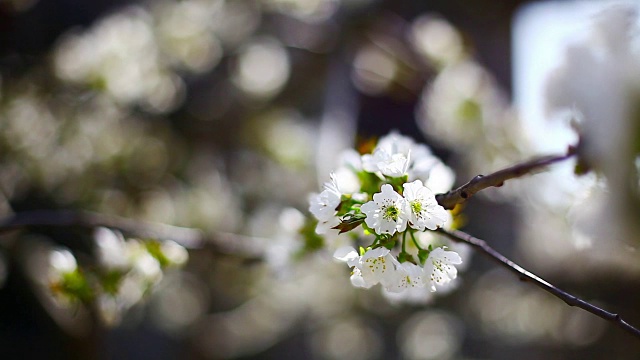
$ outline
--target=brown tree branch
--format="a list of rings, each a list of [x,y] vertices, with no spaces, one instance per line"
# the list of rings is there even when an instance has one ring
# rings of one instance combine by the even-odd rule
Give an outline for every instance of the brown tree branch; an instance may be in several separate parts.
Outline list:
[[[574,149],[570,148],[567,154],[559,155],[554,155],[539,157],[498,171],[485,176],[479,175],[463,185],[446,193],[436,195],[436,199],[440,205],[449,210],[462,203],[480,191],[490,187],[497,187],[502,186],[505,181],[516,178],[539,171],[554,163],[566,160],[575,155]]]
[[[634,336],[640,339],[640,330],[623,320],[619,314],[609,312],[583,300],[560,289],[534,274],[528,271],[512,261],[491,247],[483,240],[474,237],[464,232],[456,230],[446,230],[441,228],[436,231],[457,242],[467,243],[481,252],[492,260],[498,263],[517,275],[522,280],[528,281],[559,298],[570,306],[575,306],[583,309],[601,318],[611,322],[622,329]]]
[[[172,240],[187,248],[193,249],[205,247],[212,248],[219,252],[244,256],[249,258],[260,257],[262,239],[223,232],[218,232],[207,234],[198,229],[137,220],[116,216],[84,211],[54,210],[38,210],[36,211],[19,212],[0,219],[0,235],[13,231],[31,227],[71,227],[91,229],[98,227],[105,227],[121,231],[126,236],[147,239]]]

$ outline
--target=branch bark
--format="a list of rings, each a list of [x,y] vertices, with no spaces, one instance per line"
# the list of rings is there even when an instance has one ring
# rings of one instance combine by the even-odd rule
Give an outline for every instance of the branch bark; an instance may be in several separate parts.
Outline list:
[[[477,249],[492,260],[498,263],[517,275],[522,280],[528,281],[562,300],[570,306],[578,307],[587,311],[601,318],[613,323],[617,326],[635,337],[640,339],[640,330],[622,319],[619,314],[609,312],[560,289],[541,278],[518,265],[488,245],[485,241],[458,230],[446,230],[441,228],[436,231],[455,241],[466,243]]]
[[[574,149],[570,148],[567,154],[538,157],[526,162],[520,163],[485,176],[479,175],[463,185],[446,193],[436,195],[436,199],[440,205],[449,210],[462,203],[477,193],[489,187],[497,187],[502,186],[505,181],[516,178],[539,171],[554,163],[566,160],[575,155]]]
[[[137,220],[87,211],[49,210],[38,210],[36,211],[19,212],[4,218],[0,218],[0,235],[13,231],[31,227],[71,227],[91,229],[101,226],[121,231],[125,236],[141,238],[165,240],[172,240],[187,248],[193,249],[207,247],[213,247],[216,251],[227,254],[241,255],[248,258],[259,258],[262,254],[261,247],[262,239],[223,232],[207,234],[198,229]]]

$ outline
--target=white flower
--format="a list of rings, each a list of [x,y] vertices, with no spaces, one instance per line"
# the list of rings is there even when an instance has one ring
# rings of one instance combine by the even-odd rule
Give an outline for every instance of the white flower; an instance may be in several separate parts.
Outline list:
[[[359,191],[361,187],[361,183],[356,174],[353,170],[347,167],[340,167],[334,171],[337,188],[341,194],[351,194],[355,193]]]
[[[446,210],[438,204],[433,193],[428,188],[424,186],[419,179],[413,182],[404,184],[405,209],[404,213],[408,220],[411,227],[422,231],[426,229],[434,230],[443,226],[448,217]]]
[[[464,58],[465,54],[464,45],[461,34],[450,23],[438,16],[429,14],[430,15],[423,15],[414,20],[411,26],[410,40],[417,52],[425,57],[432,62],[441,67],[454,63]]]
[[[315,232],[319,235],[326,235],[332,232],[333,229],[336,234],[340,233],[338,229],[333,228],[339,225],[340,225],[341,221],[339,217],[335,216],[331,216],[330,218],[325,221],[319,221],[316,227]]]
[[[437,248],[430,252],[430,253],[426,261],[425,260],[424,271],[425,275],[423,279],[425,282],[429,283],[432,291],[436,291],[435,284],[440,286],[448,283],[457,277],[457,269],[452,265],[462,264],[462,259],[456,252],[445,250],[442,248]]]
[[[181,245],[171,240],[167,240],[162,242],[161,246],[161,250],[163,254],[170,263],[172,265],[177,266],[181,266],[185,264],[188,260],[189,256],[188,251]]]
[[[362,165],[365,171],[370,172],[379,172],[386,176],[393,177],[400,177],[406,175],[408,168],[410,155],[394,151],[388,151],[382,148],[376,148],[372,154],[363,155],[362,160]]]
[[[498,90],[494,79],[484,68],[474,61],[464,60],[446,67],[436,76],[431,85],[425,88],[418,111],[419,125],[427,135],[439,142],[458,148],[468,147],[480,141],[486,142],[487,136],[495,137],[500,128],[506,126],[504,121],[506,102],[503,95]]]
[[[144,253],[136,259],[136,262],[134,263],[133,272],[140,275],[142,278],[154,283],[160,280],[163,274],[160,264],[157,259],[148,253]]]
[[[365,222],[370,228],[374,229],[377,234],[394,234],[396,231],[401,232],[405,230],[407,224],[406,217],[404,213],[406,207],[405,203],[405,199],[393,190],[392,186],[388,184],[383,184],[380,193],[373,194],[373,200],[366,203],[361,206],[361,211],[366,215]]]
[[[420,176],[416,174],[415,178],[410,175],[409,180],[419,179],[424,179],[424,185],[436,193],[443,193],[451,190],[455,181],[455,174],[452,169],[443,163],[438,159],[434,157],[438,161],[433,163],[431,167],[430,167],[426,176]]]
[[[319,194],[312,194],[309,198],[310,205],[308,210],[321,222],[326,222],[335,216],[337,207],[340,203],[342,194],[339,191],[335,175],[332,172],[331,177],[331,181],[324,184],[324,190]]]
[[[415,144],[411,150],[412,157],[408,173],[408,181],[422,180],[425,186],[429,187],[433,191],[437,193],[442,193],[450,190],[454,184],[455,178],[455,173],[438,158],[432,154],[430,149],[426,145],[420,144]]]
[[[334,258],[340,261],[346,262],[349,266],[353,268],[351,279],[352,284],[357,287],[369,288],[379,283],[386,287],[390,287],[396,281],[395,266],[395,258],[390,254],[390,250],[383,247],[369,250],[361,257],[353,247],[347,246],[339,249],[334,253]]]
[[[50,281],[56,281],[60,280],[63,275],[76,271],[77,267],[77,263],[75,258],[72,253],[68,250],[64,249],[53,250],[49,255],[49,262],[50,266],[49,273]]]
[[[354,149],[344,149],[338,156],[338,168],[345,168],[350,170],[353,172],[358,172],[362,170],[362,162],[361,155]]]
[[[408,154],[411,151],[415,150],[415,141],[411,138],[407,136],[402,135],[397,131],[395,130],[380,138],[377,144],[376,148],[383,149],[387,151],[387,152]]]
[[[394,262],[396,271],[394,273],[394,278],[388,286],[385,286],[385,289],[390,292],[401,292],[411,288],[424,287],[424,276],[423,268],[410,262],[399,263],[394,257]]]
[[[426,145],[417,143],[411,138],[393,131],[380,139],[372,155],[362,155],[362,165],[365,171],[372,172],[381,172],[385,175],[395,177],[407,175],[410,182],[419,179],[425,182],[433,191],[440,192],[445,192],[451,189],[455,179],[455,175],[451,169],[442,163],[440,159],[433,155],[430,149]]]
[[[107,269],[112,270],[123,270],[131,266],[128,260],[127,248],[124,237],[119,231],[113,231],[104,227],[98,227],[94,232],[94,237],[96,244],[97,255],[101,265]]]
[[[337,260],[348,263],[348,266],[353,267],[357,265],[360,257],[357,251],[353,247],[349,246],[345,246],[340,248],[335,251],[333,257]]]

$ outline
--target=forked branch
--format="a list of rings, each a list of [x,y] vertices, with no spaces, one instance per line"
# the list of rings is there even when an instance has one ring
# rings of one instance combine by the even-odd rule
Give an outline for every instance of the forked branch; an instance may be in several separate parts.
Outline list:
[[[539,171],[554,163],[566,160],[576,154],[574,148],[570,148],[567,154],[559,155],[544,156],[503,169],[485,176],[479,175],[463,185],[446,193],[436,195],[436,199],[440,205],[449,210],[462,203],[480,191],[490,187],[499,187],[506,181]]]
[[[454,241],[466,243],[470,245],[491,259],[517,275],[522,280],[528,281],[559,298],[570,306],[575,306],[583,309],[601,318],[611,322],[637,338],[640,338],[640,330],[622,319],[619,314],[609,312],[560,289],[541,278],[518,265],[488,245],[485,241],[458,230],[452,230],[438,229],[437,231]]]

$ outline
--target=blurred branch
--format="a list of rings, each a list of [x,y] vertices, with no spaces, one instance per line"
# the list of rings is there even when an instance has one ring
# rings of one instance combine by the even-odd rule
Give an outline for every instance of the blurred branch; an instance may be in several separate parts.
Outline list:
[[[440,205],[447,209],[452,209],[458,204],[464,203],[468,199],[477,193],[489,187],[501,187],[505,181],[516,178],[539,171],[552,164],[558,162],[571,158],[575,154],[575,150],[572,146],[565,155],[553,155],[540,157],[506,168],[485,176],[479,175],[460,187],[443,194],[436,195],[436,199]]]
[[[583,309],[605,320],[612,322],[635,337],[640,338],[640,330],[634,327],[622,319],[620,315],[609,312],[583,300],[560,289],[541,278],[523,268],[492,248],[483,240],[474,237],[464,232],[456,230],[446,230],[441,228],[436,231],[457,242],[467,243],[520,277],[521,280],[530,282],[564,301],[568,306],[575,306]]]
[[[261,244],[263,239],[229,233],[217,232],[208,235],[198,229],[137,220],[116,216],[84,211],[52,210],[39,210],[37,211],[19,212],[0,219],[0,234],[31,227],[75,227],[92,229],[98,227],[105,227],[119,230],[126,236],[151,239],[172,240],[187,248],[193,249],[207,247],[213,247],[216,251],[228,254],[235,254],[247,257],[261,257]]]

